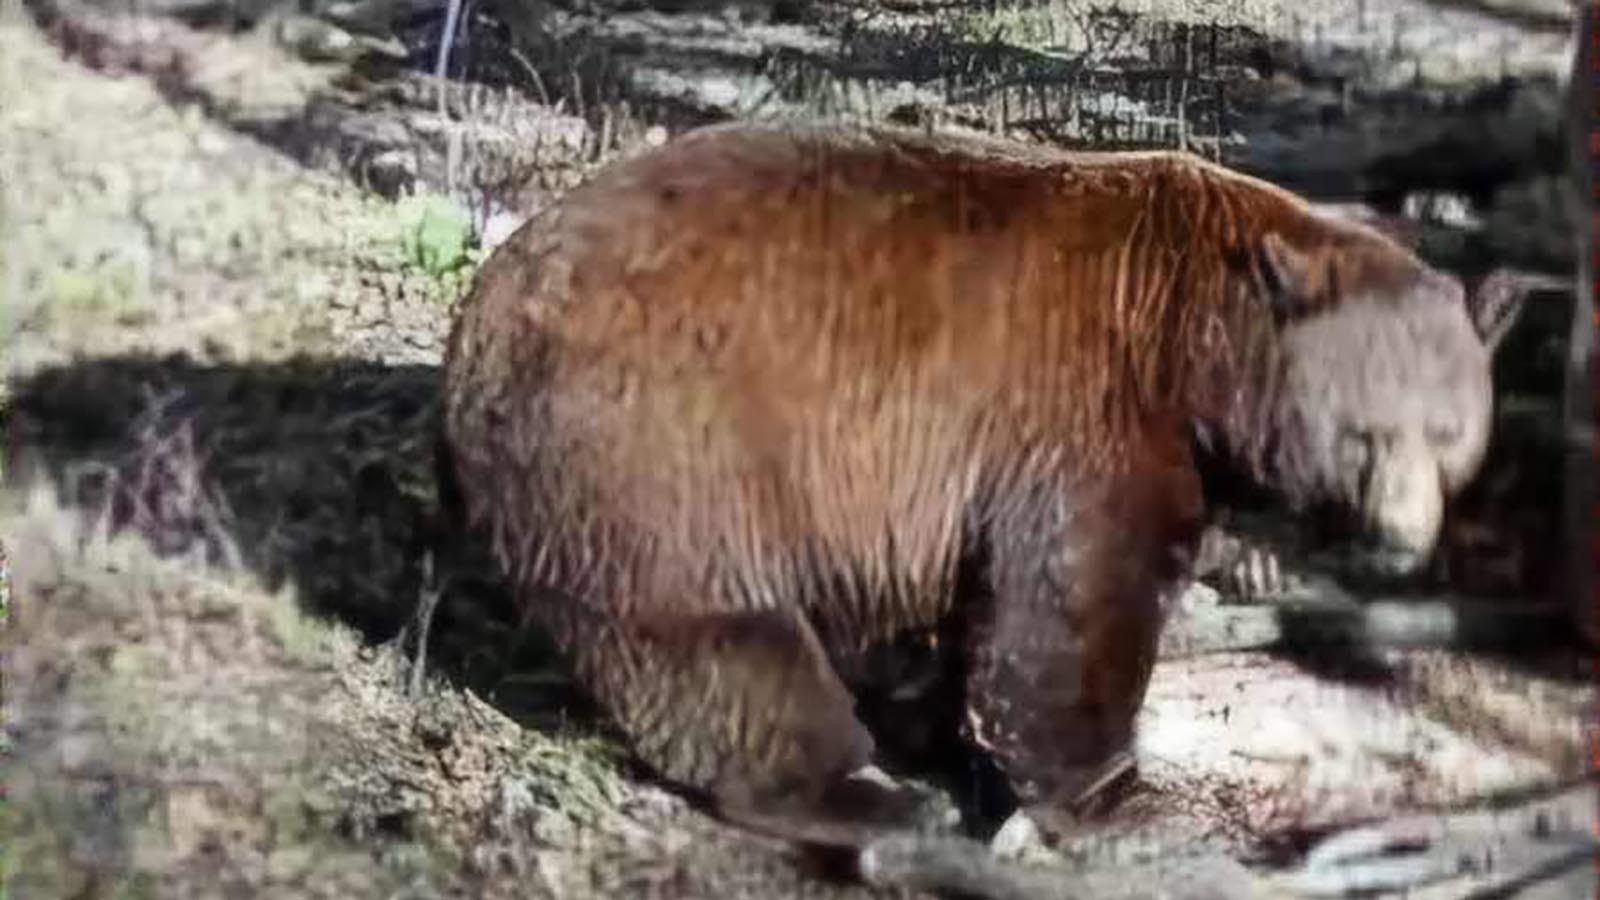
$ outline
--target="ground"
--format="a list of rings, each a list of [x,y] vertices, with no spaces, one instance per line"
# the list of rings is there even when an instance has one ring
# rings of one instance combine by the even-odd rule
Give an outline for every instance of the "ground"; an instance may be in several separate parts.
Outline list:
[[[12,595],[0,640],[4,694],[0,897],[399,896],[608,896],[831,897],[894,896],[828,878],[785,847],[720,826],[633,769],[599,720],[569,695],[558,665],[507,604],[481,554],[440,528],[429,464],[437,369],[448,314],[480,256],[447,198],[402,197],[350,172],[384,172],[384,165],[342,166],[327,134],[380,125],[328,101],[335,125],[284,134],[314,92],[336,89],[341,69],[293,60],[262,36],[182,36],[182,79],[69,59],[11,2],[0,13],[0,320],[5,342],[6,487],[0,519]],[[1159,666],[1141,725],[1142,782],[1117,817],[1062,852],[1079,866],[1113,872],[1166,851],[1221,853],[1262,867],[1288,864],[1314,834],[1399,811],[1455,807],[1568,786],[1584,772],[1585,673],[1575,668],[1437,651],[1386,654],[1364,672],[1316,668],[1262,649],[1168,658]],[[656,140],[642,129],[578,145],[530,195],[537,203],[604,160]],[[427,133],[425,113],[395,100],[405,130]],[[1593,892],[1593,879],[1571,870],[1555,890]],[[573,123],[548,113],[544,135]],[[1195,593],[1194,615],[1217,608]]]
[[[424,472],[431,382],[413,368],[435,366],[449,302],[461,281],[429,275],[407,255],[414,211],[315,173],[164,98],[142,77],[101,77],[67,62],[13,11],[0,32],[0,164],[5,174],[6,368],[36,402],[77,405],[72,455],[47,459],[78,499],[95,493],[104,516],[69,507],[22,452],[12,456],[3,532],[17,599],[5,628],[6,799],[0,860],[9,896],[353,896],[698,894],[697,884],[730,896],[851,896],[860,890],[803,885],[785,851],[716,826],[661,790],[629,780],[612,746],[583,727],[524,728],[472,691],[431,680],[413,694],[398,646],[367,641],[348,621],[382,631],[383,614],[317,615],[317,600],[345,591],[408,616],[417,598],[381,597],[394,547],[363,555],[322,532],[351,527],[342,510],[302,510],[322,476],[329,507],[363,470],[362,448],[399,478]],[[270,563],[358,555],[365,571],[285,579]],[[144,481],[92,488],[99,453],[141,455]],[[265,525],[260,497],[218,490],[255,480],[284,490]],[[123,446],[108,438],[141,414],[154,429]],[[186,410],[160,414],[180,387],[189,390]],[[300,417],[270,404],[298,392]],[[147,536],[109,531],[124,514]],[[335,452],[321,444],[334,432],[353,439]],[[386,407],[419,398],[409,420]],[[412,484],[387,488],[398,503]],[[9,421],[19,445],[26,425]]]

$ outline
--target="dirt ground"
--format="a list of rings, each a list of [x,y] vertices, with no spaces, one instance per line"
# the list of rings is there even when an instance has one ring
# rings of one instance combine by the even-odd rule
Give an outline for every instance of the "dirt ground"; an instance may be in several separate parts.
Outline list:
[[[6,486],[0,518],[12,597],[0,637],[4,699],[0,749],[0,897],[838,897],[895,896],[832,880],[785,847],[724,828],[634,772],[597,720],[570,696],[547,650],[523,628],[474,547],[457,545],[439,528],[429,459],[436,371],[448,315],[480,250],[441,265],[435,251],[452,233],[425,198],[387,199],[245,127],[293,110],[335,70],[291,61],[257,37],[216,38],[198,53],[210,82],[250,86],[234,109],[218,109],[146,75],[98,71],[62,56],[12,0],[5,0],[0,22],[0,315],[5,351]],[[1119,816],[1063,853],[1079,866],[1117,868],[1175,848],[1224,852],[1256,865],[1282,865],[1315,834],[1397,812],[1456,808],[1568,786],[1586,773],[1587,671],[1429,650],[1384,655],[1377,674],[1318,669],[1266,652],[1216,654],[1161,663],[1141,725],[1141,785]],[[1593,896],[1593,868],[1578,866],[1527,888],[1527,896]],[[1500,884],[1492,867],[1426,895],[1452,898]],[[416,612],[433,603],[438,611],[424,632]]]

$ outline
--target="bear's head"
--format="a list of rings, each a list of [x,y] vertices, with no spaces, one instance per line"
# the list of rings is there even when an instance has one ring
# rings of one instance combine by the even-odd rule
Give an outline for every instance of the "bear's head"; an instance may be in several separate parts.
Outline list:
[[[1515,279],[1490,276],[1469,293],[1455,277],[1432,269],[1378,236],[1312,251],[1301,251],[1269,233],[1253,256],[1251,283],[1271,308],[1275,340],[1256,374],[1267,389],[1258,394],[1251,415],[1254,474],[1314,520],[1355,538],[1363,571],[1388,576],[1410,575],[1429,561],[1440,532],[1446,503],[1475,476],[1486,454],[1494,412],[1491,372],[1494,348],[1512,323],[1525,290]]]

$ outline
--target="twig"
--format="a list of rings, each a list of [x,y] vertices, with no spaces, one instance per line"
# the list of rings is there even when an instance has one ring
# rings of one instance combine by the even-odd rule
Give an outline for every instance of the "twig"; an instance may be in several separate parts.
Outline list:
[[[435,65],[434,73],[438,88],[438,111],[442,117],[446,111],[445,92],[446,86],[445,79],[448,61],[457,28],[461,5],[461,0],[449,0],[444,28]]]
[[[428,644],[432,620],[442,592],[442,586],[435,582],[434,559],[430,550],[424,554],[422,561],[423,574],[420,600],[415,620],[417,630],[416,653],[410,673],[408,693],[413,699],[420,696],[423,689],[426,664],[426,649]]]
[[[538,71],[523,53],[514,44],[507,48],[510,55],[526,72],[530,77],[543,105],[547,107],[552,106],[551,98]]]

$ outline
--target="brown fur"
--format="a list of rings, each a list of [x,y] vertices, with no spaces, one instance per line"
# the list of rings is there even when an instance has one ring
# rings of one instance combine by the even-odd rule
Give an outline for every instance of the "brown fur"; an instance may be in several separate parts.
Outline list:
[[[1336,502],[1425,551],[1426,516],[1396,517],[1368,494],[1371,470],[1417,461],[1371,437],[1366,462],[1351,462],[1332,446],[1381,400],[1415,420],[1429,403],[1457,416],[1451,446],[1422,461],[1451,489],[1475,469],[1486,429],[1487,364],[1456,285],[1371,229],[1319,216],[1291,194],[1183,154],[1071,154],[900,132],[741,125],[706,128],[608,171],[526,225],[487,262],[449,340],[447,435],[468,513],[489,528],[501,563],[645,760],[671,779],[708,792],[726,813],[756,818],[776,809],[826,816],[844,774],[872,760],[874,742],[851,710],[860,654],[875,643],[961,615],[967,737],[995,758],[1025,803],[1066,804],[1128,743],[1154,658],[1162,601],[1183,587],[1202,523],[1202,491],[1191,443],[1297,502]]]

